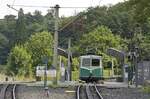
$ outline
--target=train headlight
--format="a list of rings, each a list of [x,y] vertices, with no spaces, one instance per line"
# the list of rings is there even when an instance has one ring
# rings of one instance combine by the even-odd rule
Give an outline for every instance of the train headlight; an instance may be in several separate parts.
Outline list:
[[[90,70],[91,75],[92,74],[92,70]]]

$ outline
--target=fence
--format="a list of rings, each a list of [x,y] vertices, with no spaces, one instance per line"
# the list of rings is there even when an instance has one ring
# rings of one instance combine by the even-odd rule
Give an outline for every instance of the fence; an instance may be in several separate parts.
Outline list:
[[[150,61],[141,61],[143,62],[139,62],[138,65],[138,82],[139,84],[143,84],[145,81],[150,80]]]

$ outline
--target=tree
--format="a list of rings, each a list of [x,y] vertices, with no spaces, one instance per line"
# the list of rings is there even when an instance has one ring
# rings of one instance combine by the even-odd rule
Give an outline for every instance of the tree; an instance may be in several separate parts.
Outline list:
[[[23,46],[15,46],[11,51],[8,58],[8,73],[11,75],[17,75],[21,76],[30,77],[32,76],[32,61],[31,56]]]
[[[6,62],[8,51],[8,45],[9,41],[4,35],[0,33],[0,64],[5,64]]]
[[[77,51],[82,53],[80,54],[87,54],[84,52],[88,52],[92,53],[90,51],[91,49],[95,51],[93,52],[98,55],[102,55],[103,56],[103,60],[104,66],[107,66],[107,62],[110,61],[111,57],[106,54],[107,50],[107,49],[113,47],[111,48],[121,49],[123,44],[122,41],[123,41],[120,37],[120,36],[112,34],[111,30],[109,29],[105,26],[100,26],[96,28],[96,29],[92,31],[87,34],[83,35],[82,39],[77,43],[79,43],[78,48],[78,50]]]
[[[34,22],[38,23],[42,23],[44,21],[44,17],[42,16],[40,11],[36,10],[34,13],[33,18],[34,16]]]
[[[42,32],[40,33],[36,33],[30,37],[28,41],[27,40],[23,46],[23,44],[21,45],[16,45],[11,51],[8,58],[8,70],[10,71],[9,74],[13,75],[17,75],[26,77],[30,77],[33,76],[33,72],[35,71],[35,66],[39,65],[37,64],[42,64],[43,62],[42,63],[43,58],[48,57],[48,58],[52,56],[52,46],[53,40],[51,34],[47,32]]]
[[[3,18],[5,19],[1,21],[3,22],[0,22],[1,23],[0,28],[1,33],[11,41],[10,43],[9,41],[9,45],[11,48],[15,39],[15,35],[16,23],[16,18],[15,20],[16,16],[12,15],[7,15]]]
[[[129,4],[128,2],[130,8],[133,7],[131,8],[135,11],[135,15],[134,16],[137,21],[141,23],[145,22],[146,21],[149,16],[150,18],[150,13],[149,12],[150,8],[149,4],[150,6],[150,1],[148,0],[129,0]]]
[[[45,16],[45,21],[44,19],[46,26],[47,24],[46,28],[47,27],[48,32],[54,32],[54,25],[55,21],[54,16],[54,9],[50,9],[52,10],[48,10],[48,12]]]
[[[16,37],[15,43],[21,44],[19,43],[25,42],[23,41],[27,39],[26,30],[25,19],[23,11],[23,9],[21,8],[18,13],[18,18],[16,24],[16,30],[15,39]]]
[[[1,28],[3,29],[0,29],[4,35],[8,38],[12,40],[14,39],[13,36],[15,31],[16,23],[16,18],[15,20],[16,16],[12,15],[6,15],[4,18],[3,23],[2,21],[3,25]]]
[[[150,35],[144,38],[142,43],[140,45],[141,54],[141,58],[144,60],[148,60],[149,62],[150,58],[150,52],[149,54],[150,48]]]
[[[52,56],[53,40],[52,36],[49,32],[43,31],[45,32],[36,33],[29,38],[29,39],[25,44],[25,46],[30,53],[31,53],[33,61],[33,66],[37,66],[37,65],[42,63],[42,59],[45,57],[50,57]]]
[[[107,49],[111,47],[116,48],[120,48],[121,46],[121,38],[117,35],[112,34],[111,30],[104,26],[100,26],[96,28],[96,29],[89,33],[84,35],[83,36],[79,43],[79,47],[82,52],[85,52],[87,48],[92,48],[97,49],[97,53],[104,52],[102,53],[106,52]]]
[[[131,9],[127,10],[127,8],[126,3],[120,3],[114,6],[110,7],[109,6],[107,13],[109,14],[106,17],[107,19],[105,23],[106,23],[106,27],[107,26],[112,30],[113,34],[115,34],[119,35],[123,38],[131,38],[131,37],[133,34],[136,23],[136,21],[134,19],[133,15],[133,11]]]
[[[47,18],[41,15],[41,12],[36,10],[33,15],[31,13],[25,14],[25,20],[27,27],[26,25],[27,33],[26,35],[29,37],[34,33],[45,31],[47,31],[49,27],[48,26],[49,19],[48,21]],[[52,27],[51,25],[50,27]]]
[[[15,31],[16,21],[15,17],[17,16],[11,15],[6,15],[3,20],[2,18],[0,21],[0,41],[1,39],[0,44],[1,42],[0,47],[1,45],[0,52],[0,64],[6,64],[7,60],[8,54],[9,53],[12,46],[15,38],[13,36]]]

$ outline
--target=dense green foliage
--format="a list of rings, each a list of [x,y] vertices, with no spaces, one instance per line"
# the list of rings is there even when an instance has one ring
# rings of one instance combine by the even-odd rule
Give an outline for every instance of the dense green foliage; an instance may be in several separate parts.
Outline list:
[[[139,48],[140,60],[150,60],[150,52],[149,54],[150,46],[150,14],[149,12],[150,8],[149,3],[150,5],[150,0],[128,0],[124,2],[117,4],[113,6],[103,6],[91,7],[86,10],[88,11],[81,12],[74,16],[68,17],[61,17],[59,21],[59,27],[61,28],[59,32],[59,46],[64,47],[62,48],[67,48],[68,37],[72,39],[72,45],[73,51],[77,52],[81,54],[85,54],[87,49],[96,49],[96,53],[104,56],[105,63],[106,62],[110,61],[110,57],[106,55],[107,48],[112,47],[127,52],[132,50],[135,46]],[[44,57],[51,58],[52,54],[52,50],[53,38],[52,36],[54,32],[54,21],[53,10],[48,10],[47,14],[43,16],[40,11],[36,11],[32,14],[30,13],[24,14],[23,9],[20,9],[18,13],[18,17],[11,15],[7,15],[2,19],[0,21],[0,63],[2,66],[9,65],[8,68],[12,73],[10,74],[17,75],[32,75],[35,66],[42,63],[42,60]],[[74,22],[69,23],[73,18],[77,19],[73,21]],[[74,67],[75,70],[78,67]],[[74,63],[77,64],[77,61]],[[29,70],[30,72],[26,72]],[[67,25],[65,24],[70,23]],[[49,32],[42,32],[47,31]]]
[[[122,50],[120,49],[123,47],[124,43],[120,36],[112,34],[111,30],[104,26],[100,26],[98,27],[92,31],[88,33],[83,35],[83,36],[79,42],[78,50],[80,50],[80,53],[83,54],[89,53],[92,49],[93,50],[95,54],[100,55],[102,55],[103,59],[103,66],[107,67],[105,66],[107,66],[107,62],[111,61],[111,57],[106,54],[107,53],[107,49],[110,48],[114,48]]]
[[[15,34],[15,43],[20,43],[24,41],[27,37],[26,32],[25,19],[23,11],[23,9],[20,9],[19,13],[18,11],[18,18],[16,22],[16,26],[15,31],[16,29]]]
[[[1,58],[0,62],[2,62],[2,60],[7,60],[5,59],[7,58],[2,55],[7,55],[8,51],[7,52],[8,48],[8,42],[9,42],[7,38],[2,34],[0,32],[0,53],[1,51],[0,56],[0,60]],[[4,50],[5,50],[5,51],[4,52]]]
[[[33,65],[36,66],[41,63],[42,63],[43,58],[46,57],[50,58],[52,56],[53,40],[52,35],[50,33],[43,31],[45,32],[37,33],[31,36],[27,42],[26,41],[25,46],[29,52],[32,56],[33,61]]]
[[[98,27],[94,30],[87,34],[83,35],[83,36],[79,42],[80,42],[79,45],[80,43],[79,47],[82,52],[86,52],[86,48],[88,50],[87,48],[91,49],[89,48],[97,49],[97,53],[96,51],[97,54],[104,53],[106,53],[107,49],[112,47],[113,48],[119,48],[120,45],[121,47],[121,38],[117,35],[112,34],[111,30],[104,26],[99,26],[101,27]]]
[[[31,56],[23,46],[15,46],[12,50],[10,54],[9,53],[8,64],[9,74],[12,75],[31,76],[32,72],[32,67],[31,69],[32,63],[32,61]]]
[[[150,8],[149,4],[150,6],[150,1],[148,0],[130,0],[128,4],[129,4],[130,7],[131,5],[132,9],[136,12],[134,12],[134,16],[138,22],[145,22],[146,21],[149,16],[150,18],[150,13],[149,12]]]
[[[37,64],[41,64],[43,63],[42,61],[44,57],[51,57],[52,55],[52,46],[53,40],[51,34],[47,32],[40,32],[42,33],[37,33],[33,35],[32,34],[28,41],[24,42],[26,43],[22,45],[24,46],[20,46],[16,45],[11,51],[8,58],[8,70],[10,75],[15,75],[26,76],[24,77],[28,76],[31,77],[34,72],[35,74],[35,66],[39,65]]]
[[[28,40],[31,35],[38,32],[47,31],[51,32],[55,30],[53,29],[54,25],[54,19],[52,15],[52,11],[48,11],[48,13],[44,16],[42,16],[40,11],[35,11],[34,14],[29,13],[25,14],[24,15],[23,9],[20,9],[18,13],[18,18],[15,17],[17,16],[11,15],[6,15],[3,20],[2,18],[0,21],[0,32],[3,36],[4,37],[9,41],[8,44],[7,43],[0,52],[0,64],[6,64],[7,62],[8,53],[9,53],[11,49],[16,45],[14,44],[20,44],[24,43]],[[5,39],[3,42],[5,43]],[[1,43],[0,45],[1,47]]]

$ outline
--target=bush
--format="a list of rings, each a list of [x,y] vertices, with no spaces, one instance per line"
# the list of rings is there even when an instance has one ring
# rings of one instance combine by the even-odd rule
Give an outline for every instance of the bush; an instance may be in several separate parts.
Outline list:
[[[150,94],[150,85],[146,85],[148,86],[144,86],[143,89],[144,92]]]

